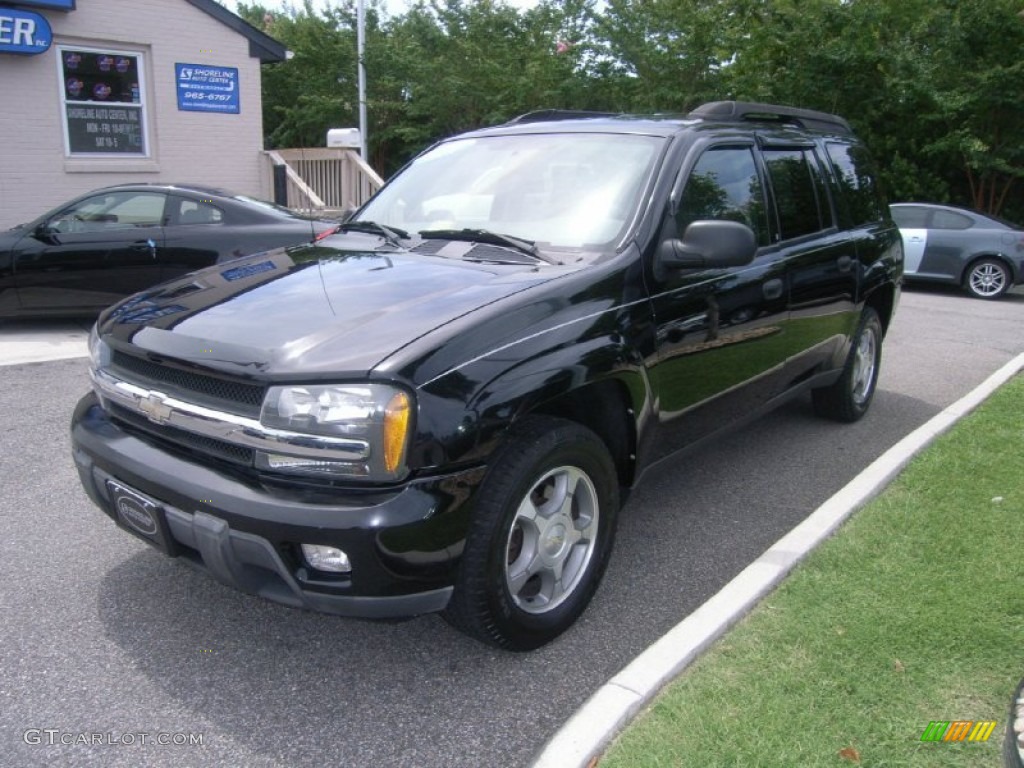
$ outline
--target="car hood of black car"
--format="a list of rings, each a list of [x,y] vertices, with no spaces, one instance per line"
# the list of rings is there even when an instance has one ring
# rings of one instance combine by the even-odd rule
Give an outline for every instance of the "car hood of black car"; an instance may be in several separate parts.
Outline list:
[[[6,230],[0,230],[0,253],[7,252],[12,248],[30,231],[27,225],[21,224]]]
[[[297,372],[314,379],[371,371],[375,364],[416,339],[476,309],[566,273],[566,268],[525,264],[484,264],[402,252],[348,252],[322,246],[304,246],[265,252],[203,270],[129,298],[107,311],[100,320],[102,334],[116,346],[128,343],[153,355],[188,361],[227,371],[274,378],[293,378]]]

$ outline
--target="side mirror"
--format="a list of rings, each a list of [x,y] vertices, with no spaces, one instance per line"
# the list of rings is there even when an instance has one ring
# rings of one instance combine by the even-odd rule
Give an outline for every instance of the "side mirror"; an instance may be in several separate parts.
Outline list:
[[[747,265],[752,261],[757,249],[756,237],[752,229],[745,224],[728,220],[701,220],[690,223],[681,239],[668,239],[659,248],[658,258],[662,266],[672,269],[718,268]]]
[[[340,225],[349,221],[359,209],[356,205],[350,204],[343,209],[340,217],[337,219]]]
[[[48,222],[43,222],[33,229],[33,237],[41,241],[52,244],[56,241],[57,230]]]

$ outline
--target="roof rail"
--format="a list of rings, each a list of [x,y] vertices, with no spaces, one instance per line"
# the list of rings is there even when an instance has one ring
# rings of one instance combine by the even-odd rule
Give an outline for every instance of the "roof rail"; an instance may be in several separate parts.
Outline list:
[[[587,118],[614,117],[620,113],[573,110],[546,109],[529,112],[510,119],[506,124],[510,125],[546,121],[552,121]]]
[[[803,128],[842,134],[852,134],[852,128],[845,119],[837,115],[819,111],[762,103],[731,101],[707,102],[689,113],[689,117],[727,121],[757,121],[795,124]]]

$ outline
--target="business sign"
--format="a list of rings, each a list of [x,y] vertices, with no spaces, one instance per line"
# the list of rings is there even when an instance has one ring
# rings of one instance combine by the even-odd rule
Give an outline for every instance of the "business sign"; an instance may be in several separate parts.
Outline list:
[[[178,109],[184,111],[195,111],[229,113],[238,114],[240,110],[239,91],[239,72],[237,68],[193,64],[175,63]]]
[[[22,6],[26,6],[57,10],[70,11],[75,10],[76,4],[75,0],[8,0],[8,2]]]
[[[47,20],[37,13],[9,8],[0,8],[0,53],[6,53],[32,55],[43,53],[49,49],[53,38],[52,31]]]

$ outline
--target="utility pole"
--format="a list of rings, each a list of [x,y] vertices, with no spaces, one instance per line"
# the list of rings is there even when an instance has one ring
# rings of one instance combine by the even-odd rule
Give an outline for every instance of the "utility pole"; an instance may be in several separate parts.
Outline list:
[[[358,93],[359,111],[360,149],[362,159],[368,163],[367,136],[366,93],[365,95],[366,82],[364,57],[365,49],[365,0],[358,0],[357,9],[357,47],[358,69]]]

